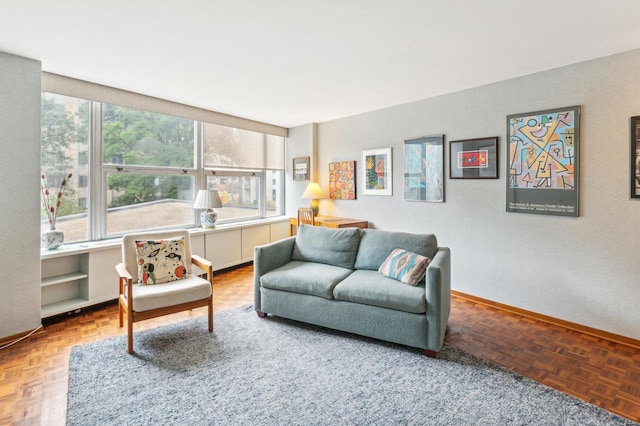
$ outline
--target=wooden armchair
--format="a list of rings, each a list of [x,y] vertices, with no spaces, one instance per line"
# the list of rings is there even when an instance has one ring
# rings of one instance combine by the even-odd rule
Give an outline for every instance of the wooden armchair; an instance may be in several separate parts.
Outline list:
[[[174,230],[131,234],[125,235],[122,240],[122,263],[115,266],[119,277],[119,324],[123,327],[125,311],[127,316],[128,352],[133,353],[133,323],[144,320],[208,305],[208,330],[213,332],[213,293],[212,276],[213,268],[211,262],[191,253],[190,236],[188,230]],[[145,243],[170,240],[183,238],[184,244],[180,243],[177,251],[172,251],[171,247],[176,247],[176,243],[170,244],[161,261],[176,262],[175,276],[168,276],[172,281],[154,284],[161,279],[154,275],[154,265],[148,266],[147,259],[158,255],[157,251],[141,254],[150,244]],[[193,264],[204,271],[203,277],[193,274]],[[140,277],[149,284],[141,284]],[[144,270],[139,274],[139,264]],[[174,279],[185,276],[186,271],[186,278]]]

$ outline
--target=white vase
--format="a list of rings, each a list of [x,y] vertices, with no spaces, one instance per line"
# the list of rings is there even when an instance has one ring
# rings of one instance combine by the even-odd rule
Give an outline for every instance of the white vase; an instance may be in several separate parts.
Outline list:
[[[45,231],[41,236],[41,247],[47,249],[51,250],[56,249],[62,245],[64,241],[64,235],[63,231],[55,229],[53,226],[49,231]]]

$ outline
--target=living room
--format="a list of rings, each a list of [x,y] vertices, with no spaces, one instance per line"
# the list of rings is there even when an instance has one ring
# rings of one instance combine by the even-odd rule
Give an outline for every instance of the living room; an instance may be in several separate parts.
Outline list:
[[[16,102],[2,101],[3,199],[19,201],[2,207],[3,240],[13,242],[3,247],[4,270],[13,271],[0,285],[5,295],[0,302],[1,338],[35,329],[40,323],[40,269],[33,267],[15,269],[15,265],[40,265],[39,194],[40,89],[42,73],[88,81],[235,116],[286,130],[284,217],[295,216],[296,209],[308,203],[300,197],[310,181],[316,181],[328,194],[329,162],[356,161],[356,200],[319,200],[321,215],[363,219],[374,229],[436,234],[440,244],[451,248],[453,291],[508,307],[625,344],[640,347],[640,311],[636,308],[640,295],[637,276],[638,200],[630,197],[630,118],[639,115],[640,36],[629,18],[639,6],[630,1],[612,6],[605,1],[569,16],[570,5],[580,10],[579,1],[563,7],[558,19],[580,35],[567,31],[560,36],[537,36],[518,52],[502,39],[490,39],[493,58],[482,66],[478,52],[463,59],[433,55],[439,61],[413,69],[410,59],[402,69],[393,64],[412,55],[428,55],[428,51],[411,49],[389,35],[377,39],[379,52],[399,51],[398,55],[371,63],[366,48],[377,49],[358,37],[359,31],[370,36],[367,18],[378,24],[385,19],[358,2],[343,6],[344,19],[335,24],[356,54],[326,57],[322,55],[336,47],[320,44],[317,56],[327,61],[302,73],[307,64],[302,51],[298,51],[300,81],[292,80],[289,84],[324,85],[324,79],[348,80],[351,90],[339,85],[327,94],[305,93],[305,116],[299,103],[286,115],[276,116],[277,109],[251,110],[262,96],[277,105],[279,90],[262,91],[254,99],[230,90],[228,106],[221,102],[207,108],[190,92],[177,99],[135,85],[136,65],[113,60],[103,75],[90,76],[90,69],[65,70],[65,57],[50,58],[30,45],[19,48],[21,36],[0,32],[0,66],[4,93],[24,89],[28,96],[16,95]],[[506,211],[508,116],[579,106],[579,203],[575,217]],[[415,202],[403,196],[405,140],[432,135],[444,135],[444,199],[440,202]],[[497,179],[450,179],[449,142],[497,136]],[[362,151],[391,147],[394,184],[392,195],[364,195]],[[422,78],[428,94],[411,98],[399,96],[403,80],[413,80],[431,67],[440,71]],[[309,156],[309,182],[292,179],[292,160]],[[432,88],[430,80],[455,72],[461,85],[444,89]],[[374,76],[339,74],[340,68],[358,64],[378,70]],[[318,10],[305,9],[302,16],[323,10],[315,24],[330,22],[338,12],[326,10],[316,3]],[[423,23],[422,17],[411,20],[410,6],[404,3],[403,24],[393,23],[392,29]],[[170,79],[151,81],[156,87],[171,86],[177,80],[189,80],[188,68]],[[472,23],[466,18],[455,25],[437,27],[444,38]],[[283,10],[262,6],[261,13],[276,27]],[[503,75],[504,57],[510,61],[529,64]],[[131,83],[117,85],[108,80],[108,75],[131,76]],[[340,104],[359,94],[362,102],[348,110]],[[362,14],[361,24],[348,31],[341,26],[356,19],[355,12]],[[329,114],[322,110],[325,97],[332,97],[335,107]],[[244,54],[228,54],[227,61],[246,61]],[[456,13],[465,8],[475,13],[480,6],[458,4]],[[72,45],[81,41],[68,38],[70,56],[79,55]],[[165,50],[149,45],[150,55],[160,56]],[[282,42],[297,35],[285,33],[273,37]],[[547,53],[557,61],[539,65]],[[562,61],[581,46],[580,56]],[[379,83],[373,78],[390,74],[392,78]],[[509,7],[483,4],[494,11]],[[397,82],[399,95],[395,98],[393,82]],[[247,110],[236,97],[247,99]],[[270,86],[268,75],[260,84]],[[599,38],[590,39],[589,29]],[[222,73],[217,79],[233,78]],[[550,9],[560,7],[548,1]],[[474,27],[489,32],[489,27]],[[223,88],[217,87],[223,100]]]

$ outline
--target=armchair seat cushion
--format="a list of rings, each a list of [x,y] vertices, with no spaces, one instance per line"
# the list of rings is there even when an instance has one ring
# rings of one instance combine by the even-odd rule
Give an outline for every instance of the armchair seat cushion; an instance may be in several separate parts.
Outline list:
[[[333,290],[336,284],[353,272],[351,269],[326,264],[300,261],[291,261],[283,266],[267,273],[260,277],[260,282],[263,287],[272,289],[317,296],[327,299],[333,299]]]
[[[424,282],[414,286],[410,286],[393,279],[385,277],[376,271],[364,270],[357,270],[337,285],[334,290],[334,299],[375,306],[406,312],[422,314],[426,313],[426,303]]]
[[[133,311],[140,312],[191,302],[204,299],[210,297],[212,293],[210,282],[196,275],[192,275],[184,279],[155,285],[145,285],[133,284]]]

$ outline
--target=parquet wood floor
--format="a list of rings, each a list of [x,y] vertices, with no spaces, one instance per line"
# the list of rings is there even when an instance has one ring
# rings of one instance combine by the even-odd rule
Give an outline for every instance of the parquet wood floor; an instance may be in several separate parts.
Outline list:
[[[640,350],[506,312],[496,308],[453,296],[452,309],[446,341],[467,352],[499,364],[518,373],[630,419],[640,422]],[[69,353],[74,345],[87,343],[126,333],[118,325],[117,304],[110,304],[72,316],[44,322],[44,330],[0,352],[0,425],[63,425],[65,421]],[[253,304],[252,266],[248,265],[214,274],[214,304],[216,312]],[[207,314],[206,307],[196,310],[141,322],[134,325],[136,331]]]

